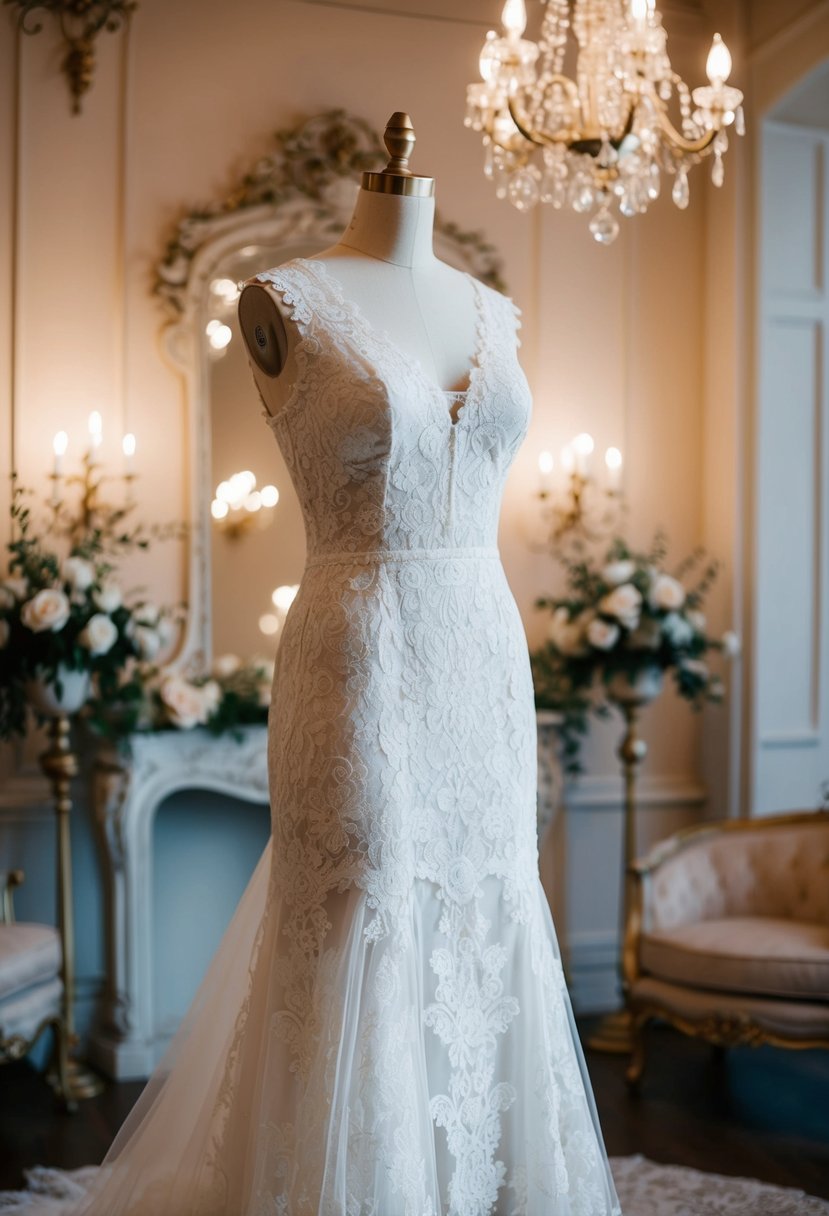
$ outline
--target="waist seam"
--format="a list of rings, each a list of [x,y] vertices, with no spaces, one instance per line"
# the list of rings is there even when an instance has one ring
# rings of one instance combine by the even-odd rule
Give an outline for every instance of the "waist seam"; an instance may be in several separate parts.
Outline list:
[[[500,554],[496,545],[475,547],[419,548],[391,550],[378,549],[354,552],[340,551],[310,555],[306,561],[306,569],[326,565],[348,564],[361,565],[400,563],[410,561],[500,559]]]

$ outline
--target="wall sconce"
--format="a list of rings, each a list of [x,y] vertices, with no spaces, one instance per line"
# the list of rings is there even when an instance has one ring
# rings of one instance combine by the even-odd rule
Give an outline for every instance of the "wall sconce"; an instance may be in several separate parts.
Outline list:
[[[101,31],[116,32],[139,6],[136,0],[63,0],[2,0],[6,4],[16,5],[18,9],[18,27],[24,34],[38,34],[44,26],[32,15],[39,9],[55,14],[66,48],[61,67],[69,83],[73,115],[81,112],[81,99],[91,86],[95,64],[95,40]]]
[[[557,548],[565,538],[592,541],[602,539],[616,526],[623,509],[621,482],[623,460],[621,451],[616,447],[607,448],[604,459],[604,474],[601,485],[593,470],[595,443],[590,433],[582,432],[562,449],[559,464],[564,477],[563,486],[555,487],[555,459],[549,450],[542,451],[538,456],[539,483],[537,494],[542,510],[545,548]]]
[[[124,461],[123,472],[118,476],[104,473],[101,468],[100,451],[103,440],[103,422],[101,413],[94,409],[87,418],[87,441],[82,453],[79,472],[66,473],[65,460],[69,447],[69,434],[63,429],[54,434],[52,444],[53,462],[49,477],[52,487],[49,502],[56,524],[64,519],[67,492],[73,487],[78,487],[80,503],[79,526],[86,531],[91,527],[96,516],[107,515],[111,518],[124,516],[134,505],[134,497],[136,437],[133,433],[124,434],[122,442]],[[122,480],[125,487],[124,505],[115,505],[105,502],[102,497],[103,483]]]
[[[211,515],[217,526],[231,538],[236,538],[255,526],[262,528],[270,525],[273,510],[279,501],[279,492],[275,485],[270,484],[258,489],[255,475],[249,469],[234,474],[217,486],[211,505]]]

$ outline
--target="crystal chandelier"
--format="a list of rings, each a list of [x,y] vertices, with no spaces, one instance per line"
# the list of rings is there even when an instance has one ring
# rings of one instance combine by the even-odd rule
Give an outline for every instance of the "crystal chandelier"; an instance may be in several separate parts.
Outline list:
[[[731,68],[731,55],[718,33],[714,36],[706,67],[709,85],[691,90],[672,68],[666,49],[667,35],[653,0],[572,0],[546,0],[538,42],[523,38],[527,15],[524,0],[506,0],[502,14],[502,33],[488,32],[480,57],[481,81],[468,86],[465,125],[483,133],[486,176],[493,181],[498,197],[507,198],[522,212],[541,202],[591,215],[589,229],[597,242],[608,246],[620,232],[614,206],[624,217],[644,213],[660,192],[663,172],[673,176],[672,198],[680,209],[689,203],[688,170],[706,155],[713,154],[712,181],[721,186],[729,125],[743,135],[742,92],[726,84]],[[571,24],[577,46],[573,76],[563,74]],[[680,111],[678,127],[668,115],[672,101]]]

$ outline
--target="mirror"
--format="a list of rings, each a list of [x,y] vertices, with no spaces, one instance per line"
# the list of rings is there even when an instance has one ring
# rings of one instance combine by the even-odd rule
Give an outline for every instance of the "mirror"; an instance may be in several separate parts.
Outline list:
[[[183,218],[157,269],[155,291],[171,317],[165,332],[167,351],[185,380],[191,459],[189,614],[179,663],[199,670],[209,666],[214,655],[273,655],[284,613],[304,568],[305,542],[300,508],[276,442],[265,425],[237,319],[238,281],[295,257],[313,255],[336,241],[350,218],[362,170],[381,168],[387,158],[378,136],[365,121],[334,110],[277,135],[273,151],[258,161],[226,199]],[[499,255],[480,233],[466,232],[437,216],[434,245],[440,258],[503,290]]]

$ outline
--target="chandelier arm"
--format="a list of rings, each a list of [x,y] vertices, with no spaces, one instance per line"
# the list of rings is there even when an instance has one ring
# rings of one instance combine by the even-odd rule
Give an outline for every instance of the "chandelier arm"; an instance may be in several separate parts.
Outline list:
[[[515,94],[511,93],[508,99],[508,106],[510,115],[520,134],[529,142],[540,147],[553,147],[559,144],[568,144],[578,137],[578,132],[563,130],[555,134],[550,134],[538,131],[529,125],[529,120],[519,112],[515,100]]]
[[[696,139],[689,139],[681,134],[672,123],[665,110],[664,105],[651,84],[647,81],[646,90],[648,95],[654,104],[653,111],[657,121],[661,129],[674,149],[687,154],[703,153],[713,142],[721,127],[717,126]]]

